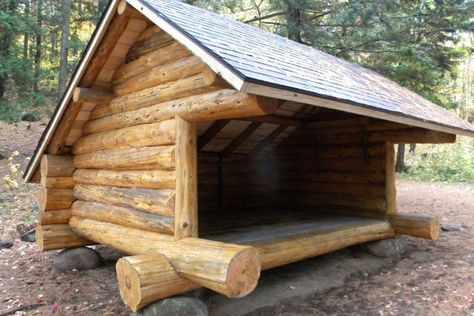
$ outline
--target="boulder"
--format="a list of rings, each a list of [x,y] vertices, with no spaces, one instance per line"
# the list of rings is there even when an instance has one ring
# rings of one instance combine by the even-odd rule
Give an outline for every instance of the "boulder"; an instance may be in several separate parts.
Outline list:
[[[391,257],[395,258],[399,258],[405,253],[406,249],[406,245],[404,241],[399,238],[389,238],[391,239],[386,239],[372,242],[368,243],[362,245],[363,249],[368,253],[375,256],[387,258]]]
[[[34,228],[27,231],[20,236],[20,239],[25,242],[36,242],[36,228]]]
[[[8,249],[12,247],[13,245],[13,241],[11,240],[0,240],[0,249]]]
[[[70,271],[74,269],[79,270],[84,270],[96,268],[102,265],[103,260],[98,252],[90,248],[86,247],[81,248],[69,249],[61,251],[57,256],[54,261],[54,265],[56,269],[63,272]]]
[[[146,307],[140,311],[135,315],[139,316],[207,316],[208,312],[206,304],[200,300],[194,297],[179,296],[162,300],[152,304]]]
[[[24,114],[21,118],[22,121],[33,122],[39,121],[41,120],[41,116],[37,113],[33,112],[32,113],[28,113]]]

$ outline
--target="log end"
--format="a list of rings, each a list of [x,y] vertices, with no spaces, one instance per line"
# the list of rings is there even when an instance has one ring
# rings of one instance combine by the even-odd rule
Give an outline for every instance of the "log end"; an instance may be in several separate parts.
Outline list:
[[[256,287],[260,276],[261,264],[256,248],[251,247],[247,247],[234,256],[228,268],[226,280],[227,288],[225,293],[228,297],[237,298],[244,297],[253,291]]]
[[[440,218],[436,216],[432,219],[430,229],[431,233],[430,234],[430,239],[432,240],[436,240],[439,238],[440,230]]]
[[[81,88],[77,87],[76,88],[75,87],[73,91],[72,98],[73,102],[78,102],[80,98],[80,89]]]
[[[127,306],[134,312],[141,308],[141,303],[143,300],[140,282],[140,279],[138,273],[130,263],[126,257],[118,260],[116,264],[116,272],[119,285],[119,289],[122,299]]]
[[[117,6],[117,13],[118,15],[122,15],[126,12],[127,6],[128,6],[126,1],[124,0],[122,0],[122,2],[121,0]]]
[[[274,112],[278,107],[279,105],[279,100],[277,99],[260,96],[257,96],[257,102],[263,114],[270,114]]]

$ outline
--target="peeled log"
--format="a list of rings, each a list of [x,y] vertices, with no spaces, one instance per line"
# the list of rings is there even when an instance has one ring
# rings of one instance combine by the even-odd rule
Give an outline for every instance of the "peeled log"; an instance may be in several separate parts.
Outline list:
[[[127,52],[126,61],[129,62],[149,52],[167,45],[175,40],[167,33],[162,31],[151,34],[152,35],[147,38],[135,43]]]
[[[72,192],[72,190],[68,189],[59,189],[47,188],[43,187],[39,190],[39,194],[38,201],[39,199],[40,210],[46,211],[53,210],[58,210],[67,209],[71,206],[74,199]]]
[[[77,168],[91,169],[96,168],[101,169],[124,170],[174,170],[175,166],[175,146],[157,146],[155,147],[150,147],[132,148],[113,150],[104,150],[97,152],[83,154],[74,156],[74,163]]]
[[[138,125],[121,129],[108,131],[85,136],[76,141],[73,147],[73,152],[75,155],[107,149],[117,149],[129,147],[139,147],[154,146],[174,144],[175,140],[175,120],[166,120],[158,123]]]
[[[161,233],[172,234],[174,227],[174,222],[173,217],[161,216],[129,208],[121,207],[110,204],[91,202],[77,201],[73,204],[72,211],[72,215],[104,222],[107,222],[132,228]]]
[[[156,66],[172,62],[191,55],[191,52],[189,51],[183,46],[177,42],[173,42],[168,45],[150,52],[142,56],[135,60],[120,66],[115,72],[112,79],[114,84],[120,83],[128,79],[144,72]]]
[[[167,189],[158,190],[142,189],[117,188],[115,187],[77,184],[74,188],[73,192],[75,197],[80,200],[96,202],[103,202],[125,207],[129,207],[154,214],[174,217],[175,199],[175,191]]]
[[[72,215],[70,209],[66,209],[68,210],[64,210],[44,211],[40,210],[38,222],[43,225],[62,224],[67,224]]]
[[[76,87],[73,92],[73,101],[75,102],[92,103],[97,104],[108,103],[114,98],[114,94],[108,91],[89,88],[80,87]]]
[[[41,164],[40,168],[42,177],[70,177],[74,173],[75,167],[73,163],[73,157],[64,155],[43,155],[41,160]]]
[[[405,235],[422,238],[433,240],[437,240],[439,236],[440,226],[440,221],[439,217],[430,217],[413,215],[399,214],[387,215],[387,219],[390,223],[397,234],[401,235]]]
[[[131,6],[127,4],[126,0],[121,0],[117,7],[117,14],[120,15],[124,15],[134,19],[147,20],[147,18],[137,10]]]
[[[36,243],[41,251],[53,250],[67,248],[75,248],[93,244],[94,243],[78,235],[73,231],[69,225],[65,224],[63,225],[38,225],[36,229]]]
[[[202,72],[207,67],[196,57],[190,56],[165,64],[156,66],[123,82],[116,85],[114,89],[116,95],[120,96],[168,82],[192,76]]]
[[[72,177],[42,177],[40,182],[44,187],[49,188],[65,189],[69,189],[73,188],[74,184],[74,181]]]
[[[199,288],[200,286],[179,275],[172,266],[164,255],[158,254],[151,255],[140,255],[120,258],[116,265],[117,277],[121,296],[126,305],[135,312],[140,309],[158,300],[187,292]]]
[[[102,244],[115,248],[126,253],[137,255],[142,254],[162,254],[167,258],[175,270],[182,276],[195,283],[230,297],[242,297],[253,291],[257,284],[260,273],[260,263],[257,251],[253,247],[237,245],[195,238],[186,238],[175,241],[174,237],[125,227],[117,225],[76,217],[71,217],[70,225],[78,234]],[[160,270],[159,265],[155,269]]]
[[[173,118],[175,114],[188,121],[208,121],[235,118],[246,116],[251,116],[264,115],[273,112],[276,108],[278,104],[278,100],[268,98],[260,97],[228,89],[222,90],[205,94],[186,97],[181,99],[166,102],[136,110],[112,115],[91,121],[84,126],[83,131],[88,134],[136,125],[157,122]]]
[[[201,73],[190,77],[162,84],[158,86],[145,89],[113,99],[110,103],[105,105],[96,107],[91,114],[91,120],[114,114],[135,110],[168,101],[214,91],[221,89],[226,84],[213,72],[207,69]],[[85,133],[89,133],[86,126]]]
[[[135,188],[162,189],[174,189],[176,182],[175,171],[150,170],[140,171],[123,171],[105,170],[83,169],[77,169],[74,174],[74,181],[81,184],[104,185],[109,186]]]

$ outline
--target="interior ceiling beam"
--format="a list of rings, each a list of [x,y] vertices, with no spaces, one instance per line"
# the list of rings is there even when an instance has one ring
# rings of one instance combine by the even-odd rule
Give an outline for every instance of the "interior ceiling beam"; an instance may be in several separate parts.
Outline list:
[[[229,120],[218,120],[213,123],[199,138],[197,148],[198,152],[202,151],[202,150],[221,130],[231,121]]]
[[[243,130],[235,139],[222,150],[221,154],[222,156],[226,156],[230,154],[234,151],[246,140],[264,123],[258,122],[253,122]]]
[[[279,115],[270,114],[270,115],[259,116],[240,118],[237,120],[245,121],[249,121],[265,123],[281,125],[290,126],[302,127],[305,125],[305,121],[292,117],[290,117]]]

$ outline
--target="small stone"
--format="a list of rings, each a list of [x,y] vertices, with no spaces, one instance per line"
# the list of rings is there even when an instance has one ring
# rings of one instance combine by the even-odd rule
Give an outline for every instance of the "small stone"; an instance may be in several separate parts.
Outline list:
[[[365,251],[370,254],[379,257],[384,257],[386,258],[391,257],[400,258],[405,251],[406,245],[404,241],[400,239],[394,238],[386,239],[372,242],[361,245]]]
[[[462,229],[458,227],[445,225],[442,225],[441,228],[442,231],[449,232],[453,232],[462,231]]]
[[[33,112],[32,113],[28,113],[24,114],[21,118],[22,121],[33,122],[39,121],[41,120],[41,116],[37,113]]]
[[[35,203],[32,207],[31,211],[35,214],[39,212],[40,209],[38,204]]]
[[[0,241],[0,249],[8,249],[12,247],[13,245],[13,241],[11,240],[4,240]]]
[[[92,249],[87,247],[78,248],[65,250],[59,253],[55,259],[54,264],[56,269],[63,272],[75,270],[82,270],[93,269],[98,267],[102,265],[103,260],[99,253]]]
[[[140,311],[135,315],[139,316],[208,316],[208,312],[206,304],[200,300],[194,297],[179,296],[162,300],[154,303],[148,306]]]
[[[34,229],[31,229],[20,236],[20,239],[25,242],[36,242],[36,228],[32,228]]]

